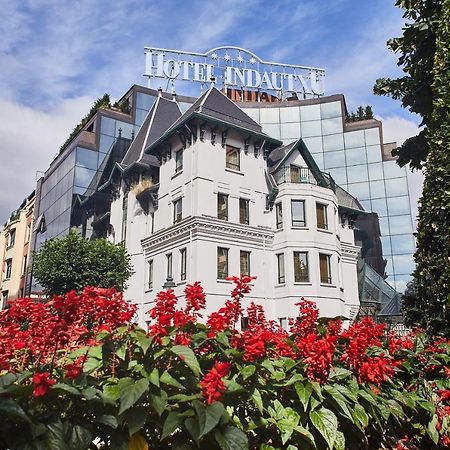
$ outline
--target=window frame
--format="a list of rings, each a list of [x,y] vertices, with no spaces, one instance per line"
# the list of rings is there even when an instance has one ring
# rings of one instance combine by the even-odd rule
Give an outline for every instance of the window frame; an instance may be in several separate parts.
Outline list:
[[[180,250],[180,278],[181,282],[186,280],[187,270],[187,251],[186,247],[181,249]]]
[[[16,228],[11,228],[8,235],[8,244],[7,248],[11,248],[14,247],[16,239]]]
[[[278,253],[277,255],[276,253],[277,263],[277,280],[278,284],[285,284],[286,280],[285,268],[285,264],[284,253]]]
[[[294,282],[297,283],[310,283],[309,264],[308,252],[306,251],[294,251],[293,254],[293,260],[294,278]],[[296,265],[296,257],[298,257],[298,260],[301,265],[302,261],[301,255],[305,255],[306,267],[302,269],[300,266],[300,270],[299,274],[297,274]],[[302,276],[302,272],[306,272],[306,276]]]
[[[182,172],[183,170],[183,154],[184,150],[182,149],[181,149],[175,152],[175,172],[176,174]]]
[[[299,199],[291,199],[291,221],[292,227],[306,227],[307,223],[306,218],[306,204],[305,200]],[[296,203],[302,204],[303,218],[304,219],[298,219],[298,220],[294,218],[294,210],[293,208]]]
[[[240,274],[241,276],[245,275],[250,276],[251,272],[251,252],[244,250],[240,250],[239,259],[239,266]],[[244,273],[242,269],[242,260],[243,256],[245,256],[247,260],[248,273]]]
[[[323,284],[332,284],[331,262],[331,255],[329,254],[323,253],[319,253],[319,269],[320,283]],[[322,262],[323,258],[325,258],[326,264],[326,268],[327,272],[326,274],[322,273],[322,266],[323,268]]]
[[[12,258],[8,258],[5,262],[6,263],[5,272],[5,276],[4,280],[8,280],[11,278],[12,270]]]
[[[276,229],[282,229],[283,227],[283,210],[282,203],[281,201],[275,204],[276,224]]]
[[[328,205],[324,203],[318,202],[316,202],[316,218],[317,228],[320,230],[328,230],[329,228],[328,213]],[[319,216],[320,210],[323,214],[323,223],[319,218]]]
[[[172,278],[173,280],[173,257],[172,252],[166,254],[166,268],[167,278]]]
[[[228,221],[229,219],[229,196],[230,195],[219,192],[218,194],[217,192],[217,218],[220,220]],[[222,218],[222,213],[220,207],[220,199],[223,198],[225,207],[224,208],[224,213]]]
[[[229,248],[223,247],[217,247],[217,279],[220,280],[224,280],[228,277],[229,269]],[[220,263],[219,259],[220,253],[222,250],[225,257],[224,265],[225,263],[224,271],[222,272],[221,273],[219,265]]]
[[[148,289],[151,290],[153,289],[153,270],[154,266],[153,259],[151,259],[147,261],[147,278],[148,276],[147,285]]]
[[[229,145],[225,145],[225,165],[226,169],[235,171],[240,172],[240,148]],[[230,152],[236,153],[237,157],[237,165],[235,162],[231,162],[229,156],[231,154]]]
[[[239,198],[239,223],[242,224],[249,225],[249,212],[250,200],[243,198]],[[243,218],[242,212],[244,210],[244,216]],[[242,205],[246,205],[245,206],[243,210]]]
[[[173,224],[176,224],[180,222],[183,218],[183,212],[182,197],[179,197],[179,198],[173,201]],[[178,213],[177,210],[178,204],[180,208],[180,210]]]

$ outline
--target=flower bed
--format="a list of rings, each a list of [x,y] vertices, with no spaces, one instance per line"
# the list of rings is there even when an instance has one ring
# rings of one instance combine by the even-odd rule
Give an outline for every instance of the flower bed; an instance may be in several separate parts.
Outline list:
[[[29,299],[20,299],[0,315],[0,449],[195,449],[346,449],[372,448],[419,449],[446,448],[450,446],[449,429],[450,397],[450,344],[439,337],[432,341],[419,331],[402,338],[386,334],[383,326],[366,319],[342,330],[340,321],[320,319],[314,303],[303,299],[299,302],[299,316],[290,322],[289,332],[265,318],[263,308],[252,303],[247,311],[248,329],[240,332],[236,326],[242,315],[241,298],[250,292],[250,277],[232,278],[235,286],[226,305],[199,323],[207,299],[199,282],[185,288],[185,305],[181,308],[172,290],[159,293],[150,312],[151,322],[148,332],[132,324],[135,308],[123,300],[121,293],[98,288],[87,288],[81,296],[71,293],[40,304]]]

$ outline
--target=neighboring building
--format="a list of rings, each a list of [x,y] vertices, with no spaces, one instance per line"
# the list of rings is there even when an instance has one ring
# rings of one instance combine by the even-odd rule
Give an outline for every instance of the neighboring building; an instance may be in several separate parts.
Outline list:
[[[201,279],[208,297],[207,311],[217,310],[229,296],[231,283],[225,279],[230,275],[249,274],[258,276],[253,285],[251,299],[264,305],[268,317],[283,324],[297,313],[296,303],[302,295],[316,301],[322,315],[355,317],[359,308],[357,270],[358,247],[354,245],[353,225],[358,215],[365,213],[361,205],[349,194],[334,184],[333,179],[319,170],[302,139],[286,145],[262,132],[261,126],[215,88],[211,88],[182,115],[177,103],[159,96],[122,162],[117,164],[106,182],[98,186],[98,195],[108,195],[113,198],[109,218],[108,234],[111,241],[124,243],[131,255],[135,271],[126,296],[140,305],[140,323],[146,320],[145,312],[150,308],[156,292],[164,286],[173,286],[180,296],[185,285]]]
[[[285,101],[276,103],[247,102],[238,104],[246,113],[262,126],[264,132],[286,143],[302,138],[320,169],[331,174],[337,184],[357,198],[367,211],[377,212],[379,219],[383,254],[387,262],[386,267],[387,281],[399,292],[403,292],[414,268],[414,259],[415,243],[413,235],[413,220],[411,210],[406,167],[400,168],[390,153],[395,145],[383,143],[381,122],[375,119],[356,122],[346,122],[346,107],[343,95],[333,95],[314,99]]]
[[[2,302],[0,307],[4,308],[8,306],[8,302],[24,296],[27,276],[29,270],[30,248],[30,240],[32,233],[32,228],[35,197],[34,191],[23,202],[17,210],[13,212],[0,233],[0,258],[1,270],[0,289]]]

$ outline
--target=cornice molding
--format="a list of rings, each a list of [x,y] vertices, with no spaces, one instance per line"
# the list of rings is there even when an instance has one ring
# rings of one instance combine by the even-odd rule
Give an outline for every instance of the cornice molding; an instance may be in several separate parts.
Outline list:
[[[185,241],[192,235],[192,239],[196,239],[207,240],[219,243],[228,244],[240,244],[253,245],[258,247],[265,245],[271,247],[274,235],[274,231],[267,229],[238,224],[224,221],[211,217],[192,216],[184,219],[179,223],[157,232],[141,241],[144,252],[154,251],[166,247],[172,246],[179,242]]]

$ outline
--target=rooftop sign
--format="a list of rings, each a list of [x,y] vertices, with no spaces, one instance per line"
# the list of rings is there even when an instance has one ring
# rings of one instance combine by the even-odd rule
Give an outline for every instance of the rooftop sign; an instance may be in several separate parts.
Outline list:
[[[323,88],[325,71],[322,69],[263,61],[253,53],[240,47],[216,47],[205,53],[193,53],[176,50],[145,47],[146,63],[144,76],[149,77],[149,86],[152,79],[167,80],[166,91],[170,84],[174,85],[177,80],[204,84],[208,84],[213,80],[225,88],[229,88],[269,92],[283,99],[288,94],[296,94],[300,98],[319,96],[324,94]]]

